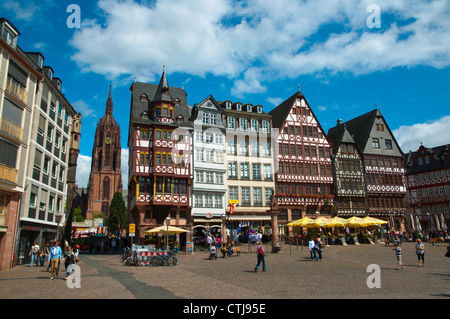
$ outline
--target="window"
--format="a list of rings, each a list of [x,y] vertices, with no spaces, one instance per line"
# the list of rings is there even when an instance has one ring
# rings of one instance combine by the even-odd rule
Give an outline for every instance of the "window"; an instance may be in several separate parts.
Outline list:
[[[64,178],[65,168],[61,166],[59,172],[59,180],[62,184],[64,182]]]
[[[245,140],[240,142],[240,155],[243,155],[248,156],[249,154],[249,145],[248,141]]]
[[[269,122],[267,121],[262,121],[262,129],[263,133],[269,133]]]
[[[207,113],[203,113],[202,118],[202,123],[205,124],[209,124],[209,115]]]
[[[243,118],[241,118],[239,119],[240,123],[240,130],[243,131],[247,131],[247,120]]]
[[[272,180],[273,176],[272,171],[272,165],[270,164],[264,164],[263,168],[264,180]]]
[[[372,147],[374,148],[378,148],[378,149],[380,148],[379,139],[377,138],[372,138]]]
[[[270,198],[272,194],[273,189],[271,188],[265,188],[265,206],[270,206]]]
[[[140,132],[140,138],[146,140],[150,139],[149,138],[149,130],[147,129],[141,129]]]
[[[242,187],[241,190],[242,201],[241,202],[242,206],[250,206],[250,188],[248,187]]]
[[[254,132],[258,132],[258,121],[253,119],[251,121],[251,131]]]
[[[254,187],[256,188],[253,188],[253,192],[254,206],[262,206],[262,188],[258,187]]]
[[[241,111],[242,105],[238,103],[237,105],[236,103],[236,110]]]
[[[234,140],[228,140],[228,154],[232,154],[236,155],[237,151],[237,141],[233,139]]]
[[[52,142],[53,135],[53,131],[54,127],[50,124],[48,125],[47,136],[47,141]]]
[[[252,141],[252,156],[257,156],[261,155],[259,153],[259,143],[256,141]]]
[[[271,156],[271,144],[269,143],[263,142],[262,146],[263,152],[263,156]]]
[[[252,172],[253,180],[261,180],[261,165],[259,164],[254,164],[256,163],[252,164]]]
[[[247,163],[241,163],[240,166],[240,175],[241,179],[249,179],[249,164]]]
[[[61,119],[62,117],[62,106],[59,102],[58,104],[58,111],[57,113],[59,118]]]
[[[389,150],[392,150],[393,149],[392,144],[392,140],[388,139],[385,139],[385,148]]]
[[[212,125],[216,125],[216,114],[211,114],[210,117],[210,124]]]
[[[52,174],[52,178],[56,179],[58,167],[58,163],[54,162],[53,161],[52,167],[52,171],[51,176]]]
[[[229,190],[229,199],[232,200],[237,200],[239,199],[238,188],[239,187],[231,187],[230,185]]]
[[[103,181],[103,195],[102,199],[104,200],[108,200],[110,197],[110,181],[109,177],[105,177]]]
[[[59,148],[60,145],[61,135],[59,132],[56,132],[55,136],[55,140],[54,144],[56,148]]]
[[[233,162],[229,163],[228,164],[228,177],[231,178],[237,178],[237,163]]]
[[[48,210],[49,212],[53,212],[54,206],[55,196],[52,194],[49,195]]]
[[[251,105],[247,105],[247,112],[252,112],[252,106]]]
[[[30,193],[29,206],[33,208],[36,208],[37,201],[37,197],[38,189],[37,187],[33,185]],[[0,215],[2,210],[1,196],[0,197]]]
[[[228,128],[231,129],[235,129],[235,118],[231,117],[228,117]]]

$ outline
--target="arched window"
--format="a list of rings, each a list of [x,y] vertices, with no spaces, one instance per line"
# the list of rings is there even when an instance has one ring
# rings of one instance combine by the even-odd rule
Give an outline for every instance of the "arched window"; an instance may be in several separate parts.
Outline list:
[[[102,204],[102,212],[106,218],[107,217],[109,216],[109,204],[105,202],[103,203]]]
[[[110,198],[110,181],[109,177],[105,177],[103,180],[103,200],[109,200]]]

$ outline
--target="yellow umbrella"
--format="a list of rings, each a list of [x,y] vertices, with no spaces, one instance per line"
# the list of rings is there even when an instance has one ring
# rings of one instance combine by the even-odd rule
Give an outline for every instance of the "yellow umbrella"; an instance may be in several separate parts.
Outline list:
[[[344,222],[344,226],[355,227],[365,227],[363,219],[355,216],[352,217],[348,219]]]
[[[315,228],[328,227],[330,220],[331,219],[320,217],[319,218],[310,220],[301,224],[301,227],[308,228]]]
[[[327,226],[330,227],[343,227],[345,224],[346,219],[336,216],[332,218]]]
[[[168,226],[164,225],[162,226],[156,227],[152,229],[149,229],[144,232],[146,234],[163,233],[176,234],[190,232],[190,231],[178,227],[172,226]]]
[[[287,227],[302,227],[302,224],[311,220],[310,218],[306,217],[303,218],[286,224]]]
[[[379,219],[378,219],[371,217],[368,216],[363,218],[363,222],[365,226],[370,226],[377,225],[386,224],[389,222]]]

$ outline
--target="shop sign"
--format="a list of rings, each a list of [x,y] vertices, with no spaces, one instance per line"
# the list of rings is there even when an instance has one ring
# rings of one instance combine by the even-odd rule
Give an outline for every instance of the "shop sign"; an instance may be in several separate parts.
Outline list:
[[[186,251],[189,252],[193,252],[193,246],[194,248],[193,243],[194,242],[187,242],[186,245]]]

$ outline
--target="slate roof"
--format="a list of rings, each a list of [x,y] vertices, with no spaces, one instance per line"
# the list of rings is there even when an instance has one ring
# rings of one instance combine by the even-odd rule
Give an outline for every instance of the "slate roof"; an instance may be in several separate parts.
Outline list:
[[[346,124],[342,123],[330,129],[329,130],[327,136],[328,140],[331,142],[333,154],[337,154],[337,152],[342,142],[343,143],[356,144],[354,140],[346,128]]]
[[[418,150],[414,152],[410,151],[407,155],[405,160],[406,170],[408,175],[445,169],[450,168],[450,144],[445,144],[437,147],[429,148],[421,145]],[[418,159],[420,157],[429,157],[430,161],[428,165],[424,160],[422,165],[419,164]]]
[[[272,117],[272,127],[277,128],[281,128],[287,117],[291,109],[293,104],[298,97],[303,97],[303,94],[299,91],[298,91],[271,111],[269,113]]]
[[[164,123],[167,125],[177,127],[192,127],[191,123],[188,121],[191,116],[191,111],[192,107],[187,104],[187,95],[184,89],[176,87],[169,87],[166,80],[161,79],[160,85],[139,82],[135,82],[131,85],[130,89],[132,93],[130,116],[132,123],[144,124],[148,125],[155,124],[162,124],[152,120],[152,113],[153,115],[152,104],[153,101],[161,101],[158,88],[167,85],[169,89],[169,94],[172,101],[179,99],[179,105],[175,105],[173,109],[174,111],[174,118],[175,122],[171,124]],[[179,115],[183,116],[184,120],[183,124],[177,125],[176,120]],[[148,99],[147,101],[141,101],[141,95],[146,94]],[[147,119],[142,117],[143,112],[147,112],[148,116]]]

